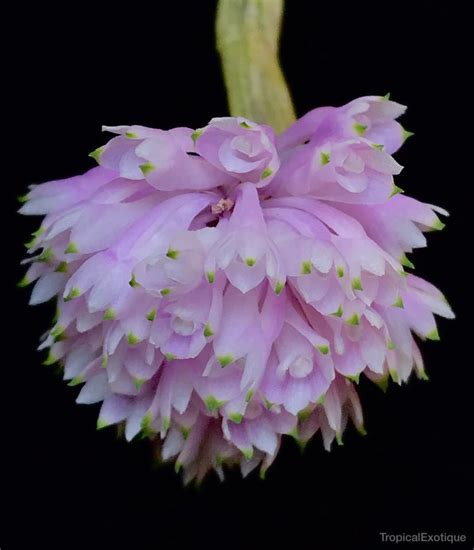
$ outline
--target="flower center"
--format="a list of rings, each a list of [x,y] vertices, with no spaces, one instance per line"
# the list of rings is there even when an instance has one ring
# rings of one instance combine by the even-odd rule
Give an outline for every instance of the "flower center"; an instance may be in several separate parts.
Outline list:
[[[232,141],[232,145],[235,150],[240,153],[246,157],[253,157],[255,154],[254,147],[252,141],[241,136],[236,136]]]
[[[365,166],[363,159],[359,156],[351,152],[345,159],[342,166],[348,172],[361,174],[364,170]]]
[[[192,335],[196,331],[198,327],[198,323],[188,319],[184,319],[178,316],[174,316],[172,320],[172,327],[174,331],[178,334],[185,336]]]
[[[313,368],[313,362],[311,357],[307,356],[299,356],[292,362],[289,368],[290,375],[296,378],[303,378],[307,376],[311,372]]]

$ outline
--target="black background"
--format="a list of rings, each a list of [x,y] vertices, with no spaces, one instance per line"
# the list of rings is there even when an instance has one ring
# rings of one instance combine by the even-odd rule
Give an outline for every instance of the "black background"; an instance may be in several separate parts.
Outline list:
[[[401,388],[392,386],[386,395],[365,381],[360,388],[369,435],[364,439],[349,429],[343,445],[326,454],[317,436],[302,457],[293,441],[287,441],[264,483],[254,474],[244,480],[232,472],[224,484],[210,477],[199,490],[184,487],[170,466],[154,469],[147,442],[128,444],[116,438],[112,430],[95,432],[97,407],[75,405],[76,388],[68,388],[35,351],[39,335],[49,326],[53,306],[27,307],[29,290],[17,290],[13,284],[24,274],[18,264],[24,252],[22,244],[40,221],[16,215],[15,195],[24,193],[28,184],[74,175],[94,165],[86,154],[104,142],[100,124],[142,124],[166,129],[175,126],[202,127],[211,117],[226,115],[226,98],[213,41],[214,1],[138,2],[88,5],[76,2],[55,6],[44,4],[18,6],[5,21],[13,32],[3,49],[7,71],[4,88],[2,137],[7,141],[2,165],[8,173],[3,185],[4,258],[2,366],[2,459],[7,458],[2,473],[0,549],[16,548],[181,548],[266,548],[288,539],[294,548],[387,548],[396,546],[381,543],[379,532],[448,532],[470,535],[470,544],[452,546],[473,548],[472,521],[473,465],[472,436],[472,319],[467,302],[472,286],[472,215],[468,206],[472,174],[469,139],[462,138],[472,100],[467,84],[468,60],[461,2],[350,2],[288,1],[280,53],[299,116],[319,104],[340,105],[360,95],[392,93],[392,98],[409,106],[402,124],[416,134],[395,157],[406,167],[397,182],[409,195],[447,208],[452,215],[444,232],[429,235],[429,247],[414,254],[418,272],[444,290],[458,316],[456,321],[440,321],[441,342],[422,345],[430,382],[413,381]]]

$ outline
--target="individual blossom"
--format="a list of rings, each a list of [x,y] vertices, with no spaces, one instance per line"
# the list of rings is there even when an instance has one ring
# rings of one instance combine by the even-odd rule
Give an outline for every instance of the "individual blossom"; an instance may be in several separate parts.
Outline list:
[[[305,115],[284,132],[279,138],[278,143],[280,151],[292,148],[308,141],[316,143],[330,139],[351,138],[364,138],[384,149],[387,153],[392,154],[398,150],[405,140],[414,133],[405,130],[396,119],[405,112],[407,107],[390,100],[390,93],[385,96],[369,96],[358,98],[341,107],[322,107],[314,109]]]
[[[310,195],[315,198],[346,203],[363,203],[367,204],[384,202],[392,195],[402,191],[394,184],[394,176],[399,174],[402,168],[389,154],[364,139],[353,139],[339,140],[333,139],[314,146],[311,142],[298,149],[293,151],[272,185],[271,191],[272,195]]]
[[[57,316],[39,348],[48,350],[45,364],[59,363],[70,386],[81,386],[77,403],[101,403],[97,428],[120,424],[127,440],[148,436],[159,460],[174,460],[176,471],[183,471],[185,481],[200,480],[213,468],[222,479],[226,467],[239,466],[244,476],[257,467],[263,477],[287,434],[303,446],[319,431],[328,451],[333,441],[342,444],[344,431],[350,422],[364,435],[365,427],[356,385],[363,376],[383,387],[408,381],[412,373],[427,379],[418,341],[440,339],[435,316],[454,317],[441,291],[413,273],[412,251],[426,245],[425,232],[443,229],[444,210],[403,195],[395,180],[402,168],[391,156],[408,136],[396,119],[406,108],[384,97],[368,96],[338,108],[324,107],[310,112],[277,138],[270,128],[241,117],[217,118],[201,129],[176,128],[167,131],[135,126],[103,127],[117,135],[92,154],[99,165],[80,176],[33,186],[22,200],[22,214],[45,216],[27,246],[30,256],[21,286],[34,283],[30,303],[37,304],[53,298],[57,300]]]
[[[267,126],[258,125],[251,121],[242,117],[213,118],[207,126],[194,132],[195,150],[199,155],[221,171],[227,176],[232,175],[237,182],[251,182],[258,188],[266,186],[280,167],[280,162],[275,145],[275,138],[273,130]]]

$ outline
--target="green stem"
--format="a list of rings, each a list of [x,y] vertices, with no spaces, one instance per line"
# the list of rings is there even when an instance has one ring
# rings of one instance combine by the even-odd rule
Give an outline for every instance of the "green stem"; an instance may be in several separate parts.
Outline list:
[[[216,22],[217,47],[221,58],[230,111],[233,116],[243,116],[260,123],[270,124],[278,134],[294,122],[295,114],[288,88],[278,61],[278,46],[283,8],[283,0],[219,0]]]

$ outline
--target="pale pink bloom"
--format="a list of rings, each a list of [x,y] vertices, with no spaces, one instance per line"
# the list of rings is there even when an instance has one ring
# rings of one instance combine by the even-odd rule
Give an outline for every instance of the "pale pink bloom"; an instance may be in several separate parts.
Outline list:
[[[275,140],[273,131],[270,127],[258,125],[251,121],[242,117],[213,118],[207,126],[195,132],[194,136],[196,152],[204,159],[224,173],[227,178],[230,174],[235,178],[235,182],[243,181],[252,182],[258,188],[266,186],[280,167],[280,161],[274,144]]]
[[[272,129],[242,118],[217,118],[198,131],[182,128],[166,131],[134,126],[106,128],[118,135],[93,154],[100,165],[81,176],[31,187],[20,212],[46,216],[28,247],[31,256],[22,285],[35,282],[30,302],[35,305],[57,296],[58,317],[39,348],[50,348],[46,364],[59,361],[70,385],[83,384],[77,399],[78,403],[102,403],[97,427],[122,423],[128,441],[141,434],[151,438],[161,460],[173,459],[187,481],[202,478],[212,468],[222,477],[224,465],[239,465],[244,475],[259,466],[262,476],[276,456],[284,434],[289,434],[303,445],[319,430],[328,451],[334,438],[340,443],[349,420],[364,434],[363,416],[355,385],[361,375],[385,387],[390,376],[398,384],[407,381],[413,371],[421,378],[427,377],[415,335],[422,339],[439,340],[434,314],[454,317],[445,299],[433,285],[405,270],[414,268],[406,254],[426,245],[424,232],[444,227],[437,214],[447,215],[446,211],[400,194],[393,180],[402,168],[391,156],[407,135],[395,119],[405,108],[382,97],[365,97],[340,108],[321,108],[307,114],[275,141]]]

